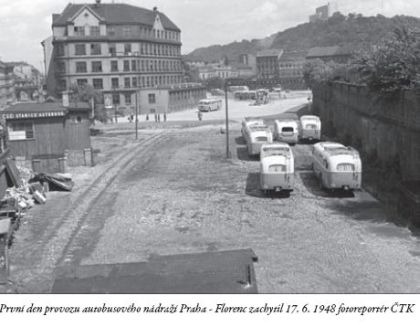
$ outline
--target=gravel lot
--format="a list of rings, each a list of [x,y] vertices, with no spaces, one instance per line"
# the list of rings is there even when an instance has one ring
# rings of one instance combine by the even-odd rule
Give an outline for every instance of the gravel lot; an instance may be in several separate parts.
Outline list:
[[[88,264],[145,261],[152,255],[161,255],[248,248],[252,248],[260,259],[255,266],[259,291],[265,293],[365,293],[388,292],[393,293],[420,292],[420,240],[406,228],[395,225],[382,205],[365,191],[334,196],[319,190],[318,182],[310,170],[310,145],[298,145],[294,147],[296,170],[295,190],[289,198],[263,196],[258,188],[259,161],[248,157],[240,133],[240,117],[239,112],[231,125],[231,159],[225,159],[225,134],[219,133],[224,126],[219,122],[197,124],[185,123],[181,120],[165,129],[160,124],[151,129],[149,125],[139,132],[139,140],[135,142],[131,124],[125,123],[105,126],[106,134],[93,138],[94,147],[101,150],[98,157],[98,165],[93,168],[78,168],[73,170],[77,188],[71,193],[50,192],[47,205],[34,207],[24,219],[11,250],[11,286],[0,288],[0,292],[40,293],[50,291],[56,266],[63,264]],[[272,109],[262,107],[255,115],[270,115],[281,112],[299,103],[295,102]]]
[[[90,246],[91,253],[83,253],[77,261],[86,264],[143,261],[151,255],[162,255],[234,249],[251,247],[259,257],[256,271],[259,290],[264,293],[301,292],[420,292],[419,277],[420,267],[419,242],[407,229],[398,227],[390,223],[381,205],[367,193],[361,192],[334,197],[319,190],[317,181],[309,169],[309,145],[298,145],[294,149],[298,169],[295,190],[290,198],[264,198],[258,188],[258,161],[247,158],[239,130],[236,124],[232,139],[233,159],[225,160],[224,135],[219,133],[220,126],[195,128],[174,134],[170,140],[157,149],[145,162],[140,159],[124,172],[107,192],[103,205],[108,209],[92,212],[91,221],[100,220],[102,225],[98,232],[98,238]]]

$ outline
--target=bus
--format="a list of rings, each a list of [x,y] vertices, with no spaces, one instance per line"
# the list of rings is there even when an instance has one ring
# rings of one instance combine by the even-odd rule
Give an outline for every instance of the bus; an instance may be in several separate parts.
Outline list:
[[[209,112],[219,110],[222,108],[222,100],[220,99],[203,99],[199,101],[198,106],[199,111],[204,112]]]
[[[299,134],[300,139],[305,140],[320,140],[321,138],[321,121],[319,117],[311,115],[305,115],[300,117],[300,136]]]
[[[269,143],[273,143],[273,138],[271,130],[268,126],[255,125],[248,128],[248,133],[245,137],[247,145],[248,153],[251,156],[258,155],[260,154],[260,150],[263,144]]]
[[[275,120],[274,125],[274,135],[276,140],[278,141],[287,143],[292,145],[297,143],[298,141],[299,130],[297,121],[288,119],[286,120]]]
[[[361,189],[362,183],[362,164],[360,156],[357,150],[354,149],[335,142],[321,142],[313,145],[313,168],[314,172],[319,179],[320,187],[331,190],[357,190]]]
[[[249,127],[254,126],[265,126],[264,120],[260,118],[256,117],[247,117],[243,119],[242,124],[241,132],[243,137],[246,139],[249,129]]]
[[[260,188],[265,193],[276,191],[277,192],[292,192],[294,183],[294,158],[293,153],[290,147],[287,143],[276,143],[272,144],[265,144],[261,147],[260,160]]]

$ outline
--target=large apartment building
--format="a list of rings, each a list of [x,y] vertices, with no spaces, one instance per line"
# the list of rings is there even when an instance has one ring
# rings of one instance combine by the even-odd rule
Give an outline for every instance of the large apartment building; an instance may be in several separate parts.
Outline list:
[[[53,14],[52,28],[53,32],[51,62],[46,62],[48,79],[47,84],[49,93],[57,95],[70,88],[73,84],[81,85],[88,84],[103,92],[106,104],[111,101],[115,105],[132,105],[135,100],[135,92],[140,88],[160,87],[182,83],[184,79],[181,60],[181,31],[166,15],[158,11],[156,7],[152,10],[121,3],[102,3],[97,0],[93,4],[68,4],[61,14]]]
[[[4,108],[8,105],[15,101],[15,94],[13,74],[13,67],[7,64],[0,61],[0,109]]]

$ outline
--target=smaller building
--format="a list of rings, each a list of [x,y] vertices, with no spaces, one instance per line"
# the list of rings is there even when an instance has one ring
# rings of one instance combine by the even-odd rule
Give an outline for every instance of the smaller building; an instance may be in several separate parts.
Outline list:
[[[198,103],[201,99],[206,98],[206,89],[201,83],[186,83],[185,84],[181,84],[167,88],[157,88],[141,89],[139,92],[139,113],[147,115],[152,114],[167,114],[178,111],[197,107]]]
[[[352,54],[349,50],[339,46],[332,46],[328,47],[317,47],[311,48],[308,52],[306,56],[306,60],[311,61],[309,60],[314,60],[318,59],[322,60],[326,62],[329,61],[333,61],[339,63],[348,63],[351,58]]]
[[[18,165],[31,168],[36,172],[65,172],[67,166],[73,166],[84,165],[91,166],[93,162],[89,128],[90,124],[89,115],[91,110],[86,103],[73,103],[65,107],[60,103],[52,102],[50,103],[22,103],[11,106],[2,112],[2,117],[5,121],[7,132],[7,144]]]

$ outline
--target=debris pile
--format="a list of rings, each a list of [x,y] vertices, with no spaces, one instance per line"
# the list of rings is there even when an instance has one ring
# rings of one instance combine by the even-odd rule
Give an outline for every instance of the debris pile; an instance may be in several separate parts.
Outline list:
[[[14,232],[19,228],[20,220],[24,215],[26,210],[37,204],[45,204],[47,200],[46,194],[51,190],[62,191],[72,191],[74,184],[69,174],[51,174],[41,173],[35,174],[32,170],[22,167],[17,167],[14,160],[9,158],[4,161],[4,166],[2,166],[5,171],[9,188],[6,189],[4,197],[0,201],[0,284],[7,279],[9,272],[7,249],[12,244]]]

